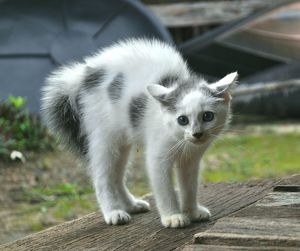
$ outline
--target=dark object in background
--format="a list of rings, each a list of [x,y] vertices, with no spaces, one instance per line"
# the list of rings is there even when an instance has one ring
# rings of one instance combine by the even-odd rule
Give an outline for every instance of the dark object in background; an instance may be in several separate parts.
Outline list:
[[[154,37],[172,43],[172,39],[167,31],[147,9],[139,1],[131,0],[72,0],[61,1],[57,0],[46,1],[36,0],[0,0],[0,98],[4,98],[10,94],[28,97],[28,103],[31,111],[39,112],[40,89],[46,76],[57,66],[73,60],[78,60],[87,55],[118,40],[133,37]],[[300,5],[299,1],[287,1],[251,15],[240,20],[231,22],[184,43],[178,47],[194,70],[212,80],[222,77],[232,71],[238,70],[240,75],[240,83],[254,84],[265,80],[299,78],[300,43],[299,34]],[[286,117],[290,116],[300,117],[296,107],[300,107],[299,91],[278,90],[268,94],[243,96],[235,99],[234,108],[236,112],[272,115]]]
[[[87,1],[81,0],[53,0],[49,1],[31,0],[22,1],[18,0],[1,0],[0,5],[0,98],[5,99],[8,95],[23,96],[27,97],[27,102],[31,111],[39,112],[40,89],[46,76],[57,66],[73,60],[79,60],[84,56],[93,53],[98,49],[109,45],[119,40],[134,37],[154,37],[172,43],[172,39],[167,31],[147,9],[140,2],[133,0],[91,0]]]
[[[253,86],[257,83],[268,82],[300,78],[300,1],[285,1],[236,21],[231,22],[195,38],[180,45],[180,49],[194,70],[202,73],[212,80],[219,78],[234,70],[238,70],[240,77],[240,84],[248,84]],[[245,95],[239,97],[235,97],[233,101],[234,112],[241,114],[249,114],[269,115],[279,117],[300,117],[299,106],[300,108],[300,92],[299,88],[290,88],[273,91],[269,93]]]
[[[300,88],[293,88],[287,88],[269,92],[249,95],[245,95],[233,98],[233,108],[235,113],[242,114],[247,114],[266,115],[275,117],[280,118],[300,118],[299,106],[300,108]],[[258,86],[260,83],[277,82],[283,81],[291,79],[300,79],[300,62],[296,63],[281,65],[259,72],[250,76],[242,81],[242,85],[246,83],[250,86]]]
[[[234,69],[238,71],[241,78],[248,77],[261,71],[266,70],[278,65],[282,65],[295,62],[300,60],[300,29],[299,25],[300,17],[300,1],[295,2],[290,0],[264,9],[239,20],[231,22],[188,41],[178,46],[194,70],[214,78],[218,78],[222,77]]]

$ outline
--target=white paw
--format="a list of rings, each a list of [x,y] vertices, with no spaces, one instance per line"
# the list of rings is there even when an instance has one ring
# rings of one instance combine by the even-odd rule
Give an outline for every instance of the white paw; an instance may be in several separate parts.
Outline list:
[[[207,208],[202,206],[198,206],[198,208],[194,210],[190,213],[190,218],[191,216],[192,221],[204,221],[209,220],[210,216],[211,218],[211,214],[210,212]]]
[[[190,225],[190,220],[188,216],[184,214],[172,214],[174,215],[170,215],[161,217],[161,221],[163,226],[169,228],[180,228],[185,227],[189,225]]]
[[[105,216],[105,220],[107,224],[112,225],[120,225],[128,223],[131,217],[130,216],[128,213],[122,210],[114,210],[110,212]]]
[[[132,213],[141,213],[148,212],[150,210],[150,206],[148,202],[140,199],[136,199],[134,203],[131,207],[129,211]]]

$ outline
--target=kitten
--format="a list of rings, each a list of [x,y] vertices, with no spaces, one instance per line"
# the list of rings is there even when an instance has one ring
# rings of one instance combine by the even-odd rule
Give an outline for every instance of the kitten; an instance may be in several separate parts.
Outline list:
[[[43,90],[42,105],[42,113],[52,131],[60,132],[67,144],[71,145],[87,160],[99,204],[107,224],[117,225],[127,223],[130,219],[130,214],[149,211],[149,204],[145,201],[135,198],[127,189],[124,179],[125,168],[131,148],[133,144],[142,145],[145,149],[147,169],[163,226],[174,228],[187,226],[192,221],[207,220],[210,216],[209,210],[197,203],[197,190],[199,162],[208,147],[228,122],[230,114],[230,88],[236,81],[237,73],[232,73],[213,84],[209,84],[202,78],[192,73],[179,53],[171,46],[155,40],[138,39],[124,41],[100,51],[94,56],[86,58],[83,63],[76,63],[58,69],[49,77]],[[174,165],[177,173],[178,201],[173,186],[171,173]]]

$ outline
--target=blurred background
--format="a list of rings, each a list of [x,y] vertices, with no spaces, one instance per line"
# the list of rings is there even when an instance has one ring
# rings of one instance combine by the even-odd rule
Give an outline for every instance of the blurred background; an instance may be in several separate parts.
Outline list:
[[[200,179],[204,182],[242,181],[248,179],[276,179],[300,172],[299,156],[300,150],[300,1],[274,0],[265,1],[255,0],[200,0],[196,1],[158,0],[84,0],[43,0],[0,0],[0,221],[0,244],[10,241],[59,223],[79,217],[98,209],[90,182],[84,166],[76,156],[62,148],[56,137],[51,136],[39,119],[40,91],[46,76],[55,68],[71,61],[77,60],[119,40],[131,37],[153,37],[172,44],[179,49],[193,70],[211,81],[237,70],[240,75],[239,86],[233,91],[233,112],[232,125],[207,153],[202,163],[202,173]],[[150,192],[143,165],[143,149],[138,149],[128,171],[128,184],[133,193],[140,196]]]

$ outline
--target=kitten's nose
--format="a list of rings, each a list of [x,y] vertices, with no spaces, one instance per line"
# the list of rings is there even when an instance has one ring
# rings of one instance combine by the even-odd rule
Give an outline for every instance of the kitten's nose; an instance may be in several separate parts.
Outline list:
[[[193,136],[194,137],[197,139],[200,139],[203,135],[203,133],[201,132],[196,132],[198,133],[194,133]]]

